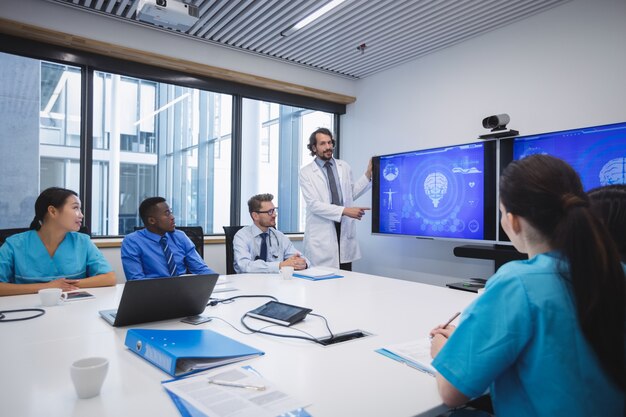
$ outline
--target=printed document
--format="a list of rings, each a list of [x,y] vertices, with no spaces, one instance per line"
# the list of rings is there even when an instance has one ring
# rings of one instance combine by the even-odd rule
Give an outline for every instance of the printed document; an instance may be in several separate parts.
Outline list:
[[[199,374],[191,377],[170,381],[163,383],[164,388],[186,402],[203,415],[214,417],[273,417],[295,411],[295,415],[309,415],[302,409],[307,405],[282,391],[250,369],[240,367],[231,369]]]

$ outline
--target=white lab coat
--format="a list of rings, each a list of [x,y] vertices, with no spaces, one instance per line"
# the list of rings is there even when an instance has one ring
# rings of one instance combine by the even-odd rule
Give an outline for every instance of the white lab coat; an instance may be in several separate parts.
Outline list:
[[[350,167],[346,162],[335,159],[344,206],[331,205],[331,197],[326,175],[314,161],[302,168],[299,177],[301,191],[306,204],[306,221],[304,239],[304,254],[311,262],[313,266],[326,266],[338,268],[340,263],[346,263],[354,261],[361,257],[359,246],[356,237],[356,220],[347,216],[342,216],[344,207],[353,207],[356,199],[371,187],[371,182],[364,174],[355,182],[353,181]],[[340,253],[341,259],[339,261],[336,231],[334,222],[341,221]]]

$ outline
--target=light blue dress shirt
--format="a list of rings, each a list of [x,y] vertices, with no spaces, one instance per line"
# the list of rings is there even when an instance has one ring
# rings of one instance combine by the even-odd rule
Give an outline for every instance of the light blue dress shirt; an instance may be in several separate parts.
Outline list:
[[[244,227],[238,231],[233,240],[234,258],[234,268],[237,273],[279,273],[279,264],[283,261],[299,253],[295,248],[290,239],[281,232],[273,228],[268,228],[267,247],[268,262],[256,258],[260,253],[261,239],[261,233],[263,233],[256,225],[252,224]],[[304,258],[308,266],[309,262]]]
[[[602,370],[595,354],[585,338],[579,325],[573,296],[568,285],[557,273],[559,259],[555,253],[539,254],[530,260],[510,262],[501,267],[487,283],[485,292],[464,311],[459,326],[434,360],[432,364],[451,384],[468,397],[478,397],[490,386],[495,415],[508,417],[559,416],[577,417],[598,416],[624,416],[624,395],[608,379]]]
[[[14,235],[8,238],[0,248],[0,281],[10,283],[23,284],[49,282],[60,278],[79,279],[104,274],[112,271],[111,267],[87,234],[72,232],[68,232],[51,258],[35,229],[26,232]]]
[[[170,276],[167,262],[160,242],[161,236],[145,229],[141,229],[126,236],[122,242],[121,255],[126,280],[131,280],[149,278],[158,278]],[[175,230],[165,234],[167,242],[176,264],[176,274],[180,275],[188,273],[193,274],[212,274],[216,272],[209,268],[197,252],[193,243],[185,233],[179,230]]]

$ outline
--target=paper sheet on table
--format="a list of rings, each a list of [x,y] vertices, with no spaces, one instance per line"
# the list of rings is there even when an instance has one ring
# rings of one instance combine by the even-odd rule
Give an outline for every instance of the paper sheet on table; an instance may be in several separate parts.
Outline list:
[[[163,385],[178,406],[182,404],[187,405],[186,414],[181,409],[181,414],[185,415],[219,417],[273,417],[285,415],[297,417],[311,416],[303,409],[307,404],[281,391],[270,382],[255,373],[243,368],[235,368],[228,370],[224,370],[201,374],[187,378],[164,382]],[[266,390],[260,391],[251,389],[210,384],[209,379],[232,382],[255,386],[264,386]]]
[[[431,340],[427,335],[426,337],[408,342],[388,346],[378,350],[377,352],[393,359],[404,363],[419,370],[435,376],[436,370],[431,366],[432,359],[430,353]]]
[[[238,289],[232,286],[232,281],[228,278],[224,276],[220,276],[213,290],[213,293],[218,293],[223,292],[234,291]]]

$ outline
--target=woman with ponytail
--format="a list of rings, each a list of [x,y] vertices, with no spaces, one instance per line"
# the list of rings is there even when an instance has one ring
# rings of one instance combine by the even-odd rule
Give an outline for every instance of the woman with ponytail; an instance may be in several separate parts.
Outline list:
[[[591,211],[588,198],[575,171],[563,161],[546,155],[534,155],[507,165],[500,179],[500,206],[502,227],[518,250],[528,254],[529,260],[506,263],[488,280],[485,291],[462,315],[459,326],[438,327],[430,333],[433,337],[431,349],[440,395],[448,406],[459,406],[489,389],[497,417],[516,416],[623,416],[625,411],[626,365],[625,335],[626,323],[626,278],[619,254],[605,226]]]
[[[80,200],[74,191],[52,186],[41,193],[35,203],[35,216],[28,231],[9,237],[0,248],[0,295],[13,295],[35,293],[44,288],[61,288],[64,292],[82,288],[115,285],[116,279],[111,267],[91,241],[89,236],[78,232],[82,224],[83,217]]]

